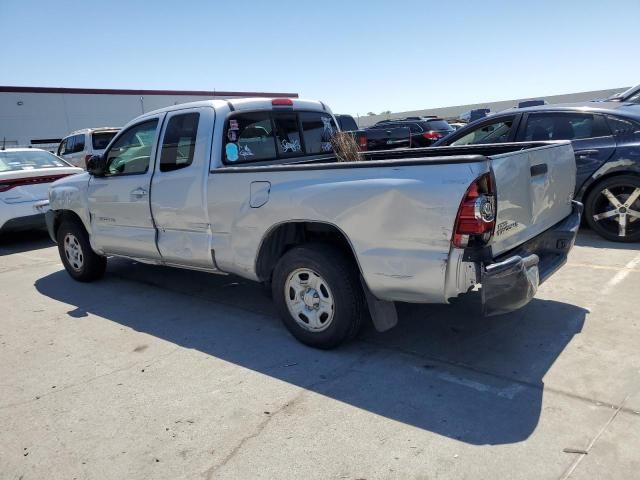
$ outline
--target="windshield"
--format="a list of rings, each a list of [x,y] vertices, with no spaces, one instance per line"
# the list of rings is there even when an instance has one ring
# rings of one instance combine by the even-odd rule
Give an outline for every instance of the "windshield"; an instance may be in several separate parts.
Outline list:
[[[0,151],[0,172],[11,171],[29,170],[58,167],[65,167],[70,165],[54,155],[48,152],[39,150],[25,150],[23,151]]]
[[[92,144],[94,150],[104,150],[112,139],[116,135],[117,131],[110,131],[108,132],[96,132],[92,134]]]

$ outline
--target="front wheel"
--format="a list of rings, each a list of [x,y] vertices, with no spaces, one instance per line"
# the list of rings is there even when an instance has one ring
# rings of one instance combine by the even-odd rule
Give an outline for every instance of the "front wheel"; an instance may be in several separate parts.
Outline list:
[[[79,225],[77,221],[64,221],[59,227],[56,235],[60,257],[65,268],[71,277],[82,282],[90,282],[99,279],[105,274],[107,258],[97,254],[92,250],[87,233],[82,225]]]
[[[312,347],[327,349],[333,348],[355,336],[361,328],[365,312],[364,297],[358,274],[357,268],[352,260],[338,249],[329,244],[309,244],[292,248],[280,259],[273,274],[272,293],[276,307],[287,329],[301,342]]]
[[[587,222],[592,229],[605,239],[621,242],[633,242],[640,241],[640,177],[629,175],[611,177],[597,185],[589,194],[585,203],[585,214]]]

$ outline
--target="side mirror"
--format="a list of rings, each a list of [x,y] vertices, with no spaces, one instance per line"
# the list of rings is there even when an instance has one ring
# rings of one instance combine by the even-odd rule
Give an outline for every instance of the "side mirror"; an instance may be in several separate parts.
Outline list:
[[[87,172],[92,175],[100,177],[105,175],[106,163],[105,158],[101,155],[94,155],[89,158],[86,165],[87,167]]]

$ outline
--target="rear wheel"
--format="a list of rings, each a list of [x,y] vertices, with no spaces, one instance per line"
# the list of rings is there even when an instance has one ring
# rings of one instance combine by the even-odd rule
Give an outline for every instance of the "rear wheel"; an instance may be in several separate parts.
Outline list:
[[[79,225],[77,221],[67,220],[62,223],[58,229],[56,235],[60,257],[65,268],[71,277],[78,281],[89,282],[96,280],[102,277],[106,269],[106,258],[95,253],[90,246],[88,235],[83,226]]]
[[[640,241],[640,177],[629,175],[612,177],[600,183],[591,191],[585,202],[585,216],[590,227],[597,233],[606,239],[621,242],[631,242]]]
[[[325,244],[309,244],[293,248],[282,257],[276,266],[273,276],[272,289],[273,299],[286,327],[299,341],[313,347],[325,349],[333,348],[354,337],[360,329],[365,313],[364,296],[359,280],[357,269],[350,258],[335,247]]]

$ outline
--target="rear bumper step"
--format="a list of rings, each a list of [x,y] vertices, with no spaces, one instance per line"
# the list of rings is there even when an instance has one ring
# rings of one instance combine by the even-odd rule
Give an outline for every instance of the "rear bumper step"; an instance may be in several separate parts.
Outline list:
[[[510,252],[498,258],[496,262],[483,266],[481,275],[483,314],[488,315],[496,315],[510,312],[525,306],[535,295],[539,285],[547,279],[566,262],[568,254],[574,244],[580,223],[583,207],[581,203],[573,201],[573,209],[571,214],[554,226]]]

